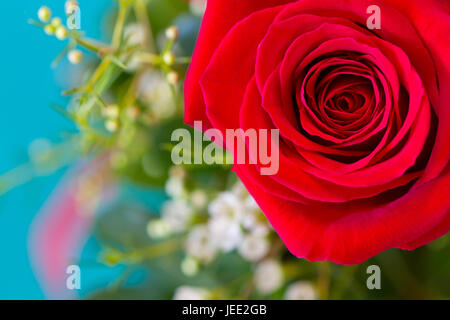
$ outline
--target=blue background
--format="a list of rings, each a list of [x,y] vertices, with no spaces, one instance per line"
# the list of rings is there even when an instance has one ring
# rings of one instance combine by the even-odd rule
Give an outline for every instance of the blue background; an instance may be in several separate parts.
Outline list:
[[[28,18],[36,18],[38,8],[43,5],[50,7],[55,15],[64,17],[64,0],[24,0],[22,1],[2,1],[1,8],[0,30],[2,30],[0,57],[3,73],[0,79],[0,102],[1,106],[0,127],[0,149],[2,153],[0,160],[0,172],[3,173],[28,160],[27,150],[30,143],[37,138],[47,138],[53,141],[58,141],[62,130],[74,130],[69,122],[50,107],[52,103],[63,105],[68,101],[61,95],[61,91],[70,88],[70,80],[63,76],[73,68],[65,60],[55,69],[50,68],[50,64],[63,47],[64,43],[46,35],[38,28],[27,23]],[[45,298],[36,280],[29,264],[27,242],[30,223],[65,171],[61,170],[49,177],[35,179],[31,182],[15,189],[0,198],[0,299],[41,299]],[[99,22],[104,15],[105,9],[114,5],[113,0],[80,0],[82,28],[89,37],[102,39],[102,31]]]

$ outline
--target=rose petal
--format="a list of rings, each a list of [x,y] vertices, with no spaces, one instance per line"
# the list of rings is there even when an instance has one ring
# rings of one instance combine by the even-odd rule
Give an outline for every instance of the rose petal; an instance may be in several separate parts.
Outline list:
[[[199,82],[213,54],[225,36],[236,23],[254,12],[264,9],[285,4],[294,0],[244,0],[208,0],[206,9],[197,41],[191,64],[186,77],[184,90],[185,96],[185,122],[192,125],[194,121],[202,121],[205,129],[210,128],[211,126],[205,112],[205,106]]]

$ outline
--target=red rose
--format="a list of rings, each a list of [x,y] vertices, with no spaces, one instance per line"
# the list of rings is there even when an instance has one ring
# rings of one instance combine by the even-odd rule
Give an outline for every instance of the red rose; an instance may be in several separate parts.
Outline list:
[[[235,170],[289,249],[294,255],[312,260],[328,260],[343,264],[359,263],[389,248],[415,249],[450,231],[450,6],[447,0],[299,0],[209,0],[185,86],[186,122],[203,121],[203,128],[230,129],[280,129],[279,172],[271,176],[261,175],[259,164],[235,164]],[[377,5],[381,14],[381,28],[369,30],[367,7]]]

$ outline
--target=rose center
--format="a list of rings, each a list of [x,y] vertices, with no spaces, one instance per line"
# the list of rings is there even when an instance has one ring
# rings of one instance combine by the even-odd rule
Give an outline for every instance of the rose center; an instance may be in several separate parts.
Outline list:
[[[383,111],[381,102],[384,98],[383,91],[373,67],[358,56],[350,58],[346,55],[325,58],[314,62],[305,73],[303,78],[299,79],[296,92],[296,101],[299,117],[299,127],[306,131],[309,135],[323,138],[329,136],[341,139],[350,137],[363,129],[375,117]]]

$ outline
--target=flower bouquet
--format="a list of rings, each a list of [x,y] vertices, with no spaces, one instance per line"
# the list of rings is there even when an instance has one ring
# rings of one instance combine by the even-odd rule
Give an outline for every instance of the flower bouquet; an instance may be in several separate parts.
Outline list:
[[[162,0],[118,0],[105,16],[109,43],[91,39],[83,30],[83,7],[76,1],[65,2],[65,17],[53,16],[51,8],[42,6],[32,23],[49,36],[68,43],[53,63],[66,58],[80,71],[66,76],[75,78],[80,85],[63,93],[71,98],[69,105],[53,107],[77,127],[59,146],[39,141],[33,144],[30,162],[21,168],[20,180],[12,171],[3,177],[0,191],[4,192],[33,176],[52,173],[57,168],[71,164],[66,177],[37,216],[30,235],[30,252],[35,269],[50,298],[128,299],[303,299],[450,298],[449,267],[450,260],[449,221],[448,119],[449,49],[449,8],[445,1],[432,1],[424,8],[422,1],[379,1],[371,8],[361,1],[213,0],[206,1]],[[92,264],[100,274],[112,270],[114,275],[90,288],[84,275],[92,273]],[[271,149],[264,154],[252,149],[254,145]],[[94,240],[96,249],[87,254],[85,247]],[[249,153],[240,160],[239,146]],[[254,139],[265,139],[265,144],[257,144]],[[231,140],[226,129],[235,130]]]

